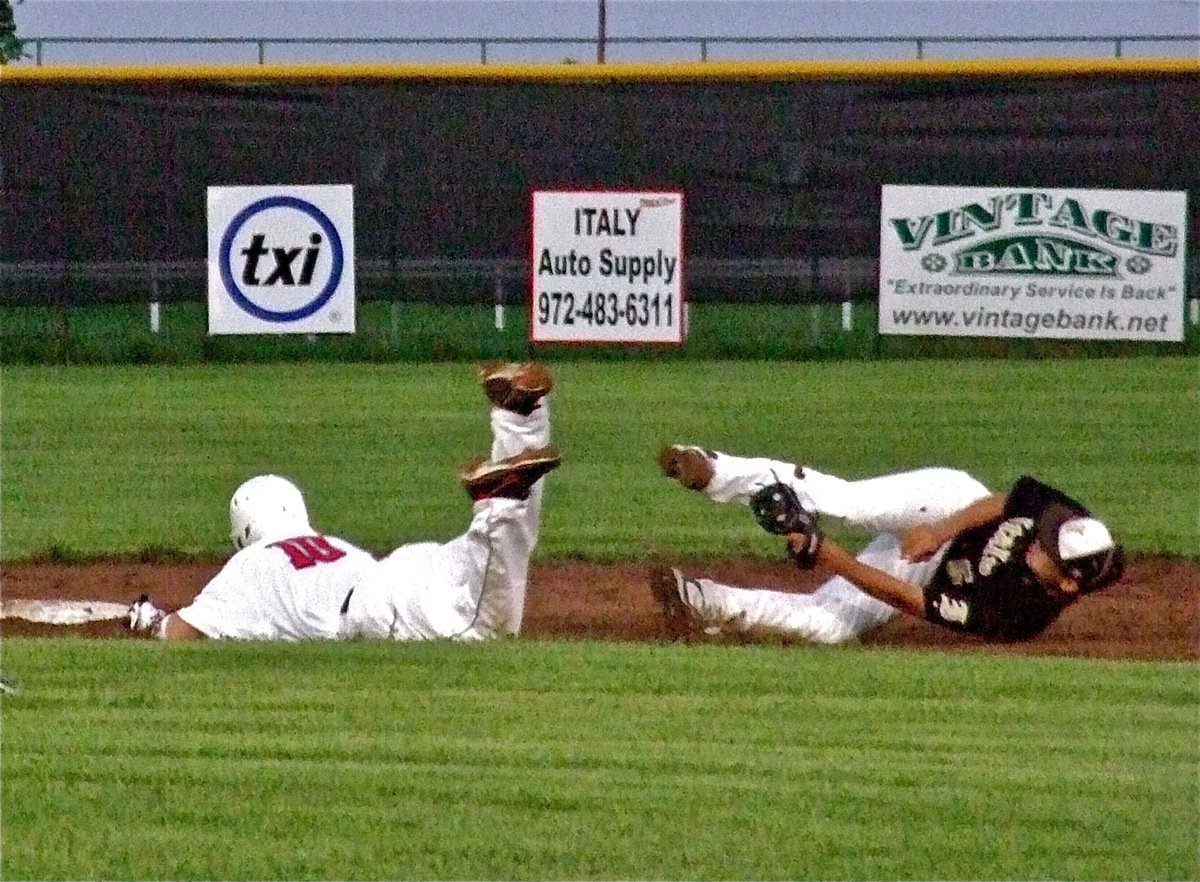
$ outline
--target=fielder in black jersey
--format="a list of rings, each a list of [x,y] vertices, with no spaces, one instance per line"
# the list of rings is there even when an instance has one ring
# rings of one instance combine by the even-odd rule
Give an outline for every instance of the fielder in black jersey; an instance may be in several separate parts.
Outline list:
[[[961,528],[952,538],[929,584],[924,587],[924,616],[943,626],[1004,640],[1025,639],[1043,631],[1075,598],[1116,581],[1123,569],[1122,553],[1105,528],[1078,502],[1026,475],[1004,496],[1001,515],[976,526]],[[919,535],[907,537],[909,558],[921,559],[929,545]],[[998,499],[982,503],[978,516],[988,516]]]
[[[1106,526],[1077,501],[1032,477],[1021,477],[1007,493],[994,494],[969,474],[955,469],[929,468],[853,481],[775,459],[738,456],[688,445],[672,445],[661,450],[658,461],[665,475],[717,502],[747,503],[765,530],[786,535],[790,555],[801,568],[817,567],[831,576],[811,593],[731,586],[666,567],[654,568],[650,587],[675,632],[771,634],[818,643],[837,643],[857,638],[902,611],[952,629],[994,640],[1024,640],[1041,632],[1076,598],[1115,582],[1123,571],[1123,552]],[[817,522],[825,517],[874,531],[875,537],[854,556],[824,536]],[[795,506],[799,513],[793,517],[771,505]]]

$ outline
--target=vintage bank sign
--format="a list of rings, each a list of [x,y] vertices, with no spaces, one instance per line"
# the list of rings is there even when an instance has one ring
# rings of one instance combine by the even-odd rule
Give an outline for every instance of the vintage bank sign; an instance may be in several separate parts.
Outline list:
[[[910,186],[883,186],[881,204],[880,289],[879,331],[886,334],[1181,341],[1184,334],[1186,198],[1185,192]]]

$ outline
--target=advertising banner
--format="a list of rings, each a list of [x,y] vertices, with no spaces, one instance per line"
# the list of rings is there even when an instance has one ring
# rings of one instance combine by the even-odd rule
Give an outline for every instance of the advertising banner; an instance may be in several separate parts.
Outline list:
[[[682,343],[684,335],[682,284],[682,192],[597,192],[538,191],[533,193],[532,248],[531,333],[532,342],[651,342]]]
[[[310,186],[253,186],[209,187],[207,194],[208,230],[208,301],[210,334],[284,334],[353,333],[355,329],[355,266],[352,186],[346,185],[314,185]]]
[[[1071,189],[951,187],[885,185],[882,190],[881,214],[879,330],[881,334],[1181,341],[1184,336],[1186,192]]]

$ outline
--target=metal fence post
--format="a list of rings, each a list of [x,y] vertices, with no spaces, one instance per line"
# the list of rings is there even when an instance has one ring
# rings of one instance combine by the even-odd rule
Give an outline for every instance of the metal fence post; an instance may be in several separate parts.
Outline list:
[[[151,267],[151,300],[149,308],[150,322],[150,329],[152,334],[157,335],[160,329],[160,311],[159,282],[156,267]]]
[[[505,328],[505,315],[504,288],[501,269],[497,267],[494,272],[494,323],[497,331],[503,331]]]

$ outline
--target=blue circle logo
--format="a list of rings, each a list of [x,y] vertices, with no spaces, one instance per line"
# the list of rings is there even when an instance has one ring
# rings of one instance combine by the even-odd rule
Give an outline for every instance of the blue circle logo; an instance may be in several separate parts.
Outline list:
[[[310,202],[291,196],[273,196],[258,200],[247,206],[233,218],[221,240],[219,255],[220,272],[223,283],[232,300],[247,313],[261,320],[279,323],[292,322],[312,316],[329,302],[341,281],[344,265],[344,253],[342,241],[336,227],[324,212]],[[277,208],[293,209],[307,215],[320,227],[332,249],[332,264],[327,282],[312,300],[293,309],[281,311],[267,309],[253,302],[241,288],[234,276],[231,264],[231,254],[237,235],[250,219],[262,212]]]

